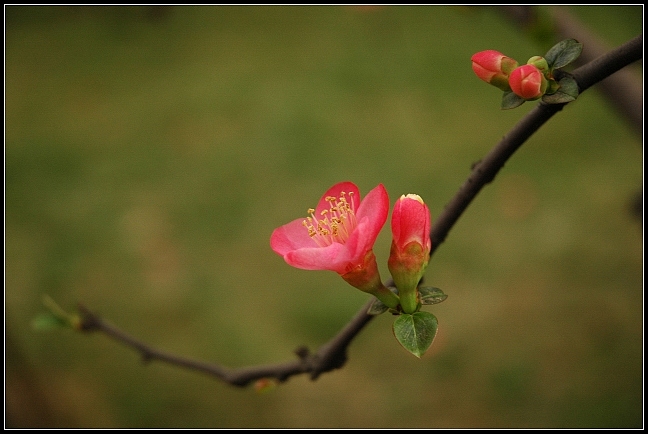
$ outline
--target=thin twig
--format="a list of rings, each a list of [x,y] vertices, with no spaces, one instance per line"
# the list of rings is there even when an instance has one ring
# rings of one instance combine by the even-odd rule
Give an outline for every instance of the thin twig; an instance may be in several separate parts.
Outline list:
[[[305,346],[296,350],[297,360],[276,364],[255,366],[233,369],[216,364],[188,359],[155,349],[111,325],[82,305],[78,306],[82,319],[80,329],[89,332],[96,331],[101,332],[141,353],[144,361],[157,360],[181,367],[202,372],[235,386],[245,386],[256,379],[273,378],[283,382],[293,375],[308,373],[313,380],[321,374],[342,367],[346,360],[346,349],[352,341],[373,317],[366,313],[371,303],[369,300],[342,330],[313,354]],[[498,172],[517,149],[536,131],[557,112],[561,110],[564,104],[548,105],[541,102],[530,112],[479,162],[474,166],[471,174],[440,215],[431,229],[432,250],[431,255],[446,238],[450,230],[477,194],[484,186],[492,181]],[[573,75],[581,92],[622,68],[642,58],[642,34],[621,46],[573,71]]]
[[[342,367],[346,361],[346,349],[352,340],[373,317],[365,314],[373,301],[369,301],[344,327],[341,331],[315,353],[310,353],[306,347],[300,347],[295,352],[299,359],[288,362],[276,364],[255,366],[235,369],[228,368],[216,363],[209,363],[182,357],[156,349],[130,335],[104,320],[80,303],[78,309],[81,315],[81,322],[80,329],[85,332],[101,332],[113,339],[139,352],[144,362],[148,362],[156,360],[207,374],[235,386],[246,386],[252,381],[264,378],[274,378],[282,382],[294,375],[305,373],[310,373],[311,379],[316,379],[321,373]]]

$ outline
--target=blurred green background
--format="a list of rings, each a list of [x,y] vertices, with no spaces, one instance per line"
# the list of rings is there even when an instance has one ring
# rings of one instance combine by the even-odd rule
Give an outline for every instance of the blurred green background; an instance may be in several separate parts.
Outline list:
[[[419,361],[400,347],[391,333],[392,316],[377,317],[351,344],[347,365],[314,381],[297,375],[267,394],[232,387],[201,374],[158,363],[143,366],[137,354],[102,335],[83,335],[70,331],[34,332],[30,321],[45,310],[40,300],[45,293],[71,311],[79,301],[135,336],[170,352],[236,367],[288,361],[299,344],[315,349],[335,334],[369,298],[331,272],[298,270],[289,266],[269,248],[271,230],[304,214],[328,187],[344,179],[357,183],[363,194],[383,182],[392,201],[405,192],[423,196],[435,219],[469,174],[471,168],[536,102],[506,112],[499,109],[501,91],[476,79],[469,64],[472,53],[494,48],[521,61],[546,51],[555,41],[539,42],[495,9],[452,7],[5,7],[5,423],[12,427],[642,427],[642,270],[643,228],[630,206],[642,188],[642,141],[593,88],[563,110],[528,141],[467,210],[432,259],[425,279],[450,295],[444,303],[426,308],[438,317],[440,329],[432,349]],[[613,48],[642,32],[642,7],[569,7],[572,13]],[[385,280],[390,238],[388,225],[379,236],[375,251]]]

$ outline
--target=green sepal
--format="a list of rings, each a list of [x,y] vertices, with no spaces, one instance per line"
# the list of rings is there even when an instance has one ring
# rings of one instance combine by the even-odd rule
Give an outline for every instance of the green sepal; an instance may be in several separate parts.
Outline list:
[[[437,318],[429,312],[420,311],[412,314],[402,314],[393,322],[393,331],[394,335],[398,341],[404,348],[415,356],[419,358],[426,352],[431,345],[437,332],[438,324]]]
[[[548,84],[547,88],[545,92],[545,95],[549,95],[553,94],[557,92],[560,86],[559,82],[552,78],[548,78],[550,79],[547,79]]]
[[[523,104],[526,101],[513,92],[509,91],[503,93],[501,104],[501,109],[506,110],[515,108]]]
[[[440,289],[435,287],[418,287],[419,296],[419,300],[421,304],[426,305],[437,304],[442,302],[447,299],[448,296]]]
[[[553,46],[544,56],[551,70],[561,68],[571,63],[579,57],[583,48],[583,44],[574,39],[566,39]]]
[[[575,80],[570,76],[566,76],[559,80],[559,88],[555,93],[551,94],[546,94],[542,97],[542,101],[548,104],[557,104],[566,103],[574,101],[578,97],[579,93],[579,89],[577,84]]]

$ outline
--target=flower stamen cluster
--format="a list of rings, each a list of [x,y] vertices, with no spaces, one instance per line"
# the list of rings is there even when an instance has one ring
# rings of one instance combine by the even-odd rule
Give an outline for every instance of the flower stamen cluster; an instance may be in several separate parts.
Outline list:
[[[355,207],[352,191],[348,193],[349,201],[346,200],[347,192],[341,191],[339,197],[329,196],[325,197],[325,201],[329,203],[329,208],[320,210],[320,218],[318,219],[315,214],[315,209],[309,208],[307,212],[310,216],[305,219],[302,224],[307,230],[310,237],[316,242],[318,246],[323,247],[330,245],[334,242],[345,243],[355,228],[357,224],[355,213]]]

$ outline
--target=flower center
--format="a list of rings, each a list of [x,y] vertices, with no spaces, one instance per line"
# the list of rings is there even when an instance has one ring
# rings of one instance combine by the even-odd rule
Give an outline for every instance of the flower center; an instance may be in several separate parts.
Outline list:
[[[347,241],[350,235],[356,227],[355,206],[352,193],[341,192],[339,197],[328,196],[324,199],[329,203],[329,209],[323,209],[320,213],[320,217],[315,216],[315,210],[311,208],[307,211],[310,216],[303,221],[303,224],[308,231],[309,236],[316,242],[319,247],[324,247],[330,245],[335,242],[343,244]]]

